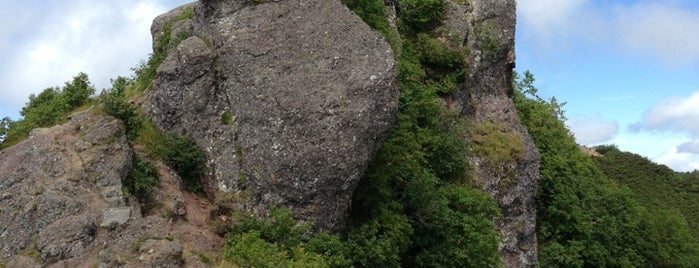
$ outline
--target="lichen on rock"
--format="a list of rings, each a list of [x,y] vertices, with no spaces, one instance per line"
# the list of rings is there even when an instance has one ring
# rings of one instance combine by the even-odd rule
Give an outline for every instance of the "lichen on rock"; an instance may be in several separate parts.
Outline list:
[[[379,34],[372,30],[338,1],[313,0],[309,1],[276,1],[255,5],[242,1],[203,1],[194,5],[191,36],[171,51],[159,68],[153,86],[143,106],[156,125],[165,131],[191,136],[206,152],[209,173],[206,180],[209,191],[250,193],[244,208],[265,215],[269,206],[283,206],[292,208],[301,220],[313,222],[319,230],[337,230],[343,227],[353,191],[370,160],[393,125],[397,104],[397,95],[393,55],[390,47]],[[177,17],[182,8],[155,19],[154,25],[166,25],[161,21]]]
[[[453,96],[452,110],[469,119],[473,126],[467,138],[478,146],[490,147],[474,153],[471,157],[475,174],[484,190],[494,197],[502,212],[502,217],[496,221],[495,228],[503,235],[500,249],[506,267],[538,267],[537,255],[536,224],[536,208],[535,197],[539,175],[540,155],[530,135],[520,121],[510,95],[512,86],[512,74],[515,62],[514,46],[516,11],[515,1],[485,0],[448,1],[445,23],[453,35],[463,37],[462,41],[468,52],[467,61],[469,68],[469,75],[467,80]],[[488,129],[492,133],[484,133]]]

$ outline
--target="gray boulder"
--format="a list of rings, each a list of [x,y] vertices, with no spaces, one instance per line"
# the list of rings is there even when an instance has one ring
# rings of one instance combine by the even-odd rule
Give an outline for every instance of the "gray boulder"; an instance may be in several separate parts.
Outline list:
[[[142,106],[151,119],[162,130],[191,136],[206,151],[208,172],[206,183],[210,192],[230,192],[245,197],[245,209],[262,214],[266,213],[268,206],[283,206],[292,208],[300,219],[315,222],[317,229],[336,230],[343,226],[354,189],[372,157],[393,125],[397,104],[397,91],[393,55],[389,45],[376,33],[337,0],[275,1],[254,5],[249,1],[224,1],[208,0],[192,5],[195,14],[191,21],[192,35],[171,50],[159,68],[152,88]],[[164,21],[181,16],[182,7],[155,19],[152,30],[154,36],[170,23]],[[177,29],[191,29],[181,24]]]
[[[24,264],[27,259],[15,256],[29,256],[45,266],[63,259],[77,257],[91,250],[97,233],[97,221],[103,208],[125,205],[121,181],[131,169],[132,152],[125,139],[123,124],[118,120],[91,109],[73,115],[65,125],[33,130],[28,139],[16,145],[0,151],[0,263],[19,261]]]

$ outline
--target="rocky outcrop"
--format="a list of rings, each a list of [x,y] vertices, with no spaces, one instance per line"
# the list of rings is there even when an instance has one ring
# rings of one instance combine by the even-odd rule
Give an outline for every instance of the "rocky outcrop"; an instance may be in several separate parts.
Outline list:
[[[469,78],[453,96],[449,108],[466,117],[472,122],[471,133],[467,138],[477,146],[489,137],[498,139],[502,148],[486,148],[482,151],[506,152],[505,158],[490,154],[474,154],[471,158],[476,174],[483,189],[494,197],[502,212],[502,216],[496,223],[496,228],[501,234],[503,239],[500,249],[507,267],[537,267],[537,243],[535,230],[536,218],[535,196],[539,175],[540,156],[532,138],[521,124],[510,96],[512,73],[514,66],[514,41],[516,13],[515,1],[487,0],[473,0],[471,1],[448,1],[445,24],[452,35],[461,40],[468,51],[467,60],[469,67]]]
[[[200,258],[184,255],[184,250],[215,255],[223,241],[210,230],[207,220],[211,205],[206,206],[206,200],[196,200],[191,194],[180,192],[181,186],[168,169],[161,166],[160,185],[152,194],[153,203],[157,205],[144,215],[138,203],[131,197],[122,192],[122,182],[132,170],[132,159],[135,155],[124,134],[124,128],[120,120],[103,114],[97,106],[88,110],[71,115],[67,123],[49,128],[34,129],[25,141],[0,151],[0,266],[15,267],[176,267],[183,265],[190,267],[202,267]],[[176,206],[167,206],[173,199]],[[188,221],[176,221],[184,217]]]
[[[153,86],[142,106],[154,123],[162,130],[191,136],[206,151],[208,172],[208,188],[216,192],[234,193],[244,197],[246,209],[263,215],[269,206],[283,206],[292,208],[300,219],[313,222],[319,230],[337,230],[343,226],[353,191],[370,160],[393,124],[397,105],[397,95],[393,55],[388,43],[337,0],[310,0],[268,1],[256,5],[251,1],[232,1],[206,0],[196,4],[176,9],[155,19],[152,30],[155,43],[168,31],[174,36],[191,35],[172,48],[158,70]],[[172,18],[180,18],[187,9],[194,10],[193,18],[173,23]]]
[[[125,206],[121,182],[131,169],[132,152],[123,134],[124,128],[119,120],[97,113],[92,109],[72,116],[67,124],[46,129],[34,129],[27,140],[0,152],[0,237],[0,264],[18,255],[29,256],[44,264],[48,264],[82,255],[94,247],[98,227],[101,223],[103,210]]]

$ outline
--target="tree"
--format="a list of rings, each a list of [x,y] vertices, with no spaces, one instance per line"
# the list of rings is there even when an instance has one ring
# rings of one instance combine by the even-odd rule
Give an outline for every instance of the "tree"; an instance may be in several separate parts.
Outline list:
[[[4,125],[4,134],[0,148],[5,148],[19,142],[28,136],[30,131],[35,128],[42,127],[49,127],[65,121],[66,115],[78,107],[87,103],[94,92],[94,88],[92,87],[86,74],[80,73],[71,81],[66,83],[63,88],[54,87],[45,89],[37,95],[33,94],[29,95],[29,102],[21,109],[20,114],[24,117],[20,120]]]
[[[75,76],[71,82],[66,82],[62,90],[61,95],[64,100],[63,101],[67,109],[80,106],[84,104],[88,99],[95,91],[88,78],[87,74],[82,72]]]
[[[533,138],[541,154],[540,178],[537,193],[537,237],[539,244],[539,260],[542,267],[622,267],[642,265],[645,260],[640,254],[639,243],[644,239],[639,231],[642,209],[629,190],[614,183],[598,168],[590,157],[581,152],[571,133],[564,124],[565,116],[562,108],[564,104],[557,102],[555,98],[546,100],[538,96],[532,73],[526,72],[522,78],[515,74],[513,84],[513,96],[520,118]]]
[[[10,127],[13,122],[9,117],[5,117],[1,120],[0,121],[0,143],[4,140]]]

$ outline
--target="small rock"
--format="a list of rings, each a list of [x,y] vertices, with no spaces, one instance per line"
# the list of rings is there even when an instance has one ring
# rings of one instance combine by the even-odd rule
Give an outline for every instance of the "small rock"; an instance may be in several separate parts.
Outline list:
[[[131,208],[127,207],[121,207],[117,208],[108,208],[102,210],[103,214],[103,220],[100,226],[103,227],[113,228],[113,227],[125,224],[130,218],[131,214]]]

